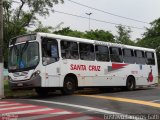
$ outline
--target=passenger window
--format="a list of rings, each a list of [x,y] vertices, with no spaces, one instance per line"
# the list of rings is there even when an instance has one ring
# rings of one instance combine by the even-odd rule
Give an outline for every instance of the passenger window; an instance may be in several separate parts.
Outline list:
[[[112,62],[123,62],[122,55],[122,53],[121,48],[114,47],[110,47],[110,57]]]
[[[109,61],[109,51],[107,46],[104,46],[96,45],[95,50],[96,48],[96,60],[99,61]]]
[[[61,52],[62,58],[67,59],[79,59],[78,49],[78,45],[77,42],[65,41],[61,41]]]
[[[80,54],[80,58],[83,60],[87,60],[94,61],[95,59],[94,46],[91,44],[81,43],[79,44]]]
[[[123,58],[125,63],[135,63],[135,58],[134,53],[132,49],[123,49]]]
[[[47,38],[43,38],[42,41],[42,53],[43,59],[42,57],[43,65],[47,65],[55,62],[59,60],[58,47],[58,43],[56,39]]]
[[[145,55],[144,56],[144,51],[136,50],[135,49],[136,62],[138,64],[146,64]]]
[[[155,60],[154,53],[150,52],[146,52],[145,55],[146,53],[146,63],[149,65],[155,65]]]

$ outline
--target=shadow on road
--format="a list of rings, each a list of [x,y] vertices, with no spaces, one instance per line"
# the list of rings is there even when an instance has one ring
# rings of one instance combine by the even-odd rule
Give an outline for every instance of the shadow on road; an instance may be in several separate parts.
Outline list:
[[[127,91],[120,87],[114,87],[108,88],[108,87],[106,88],[87,88],[80,90],[77,91],[73,94],[76,95],[95,95],[100,94],[104,94],[108,95],[106,94],[118,93],[122,93],[122,94],[126,92],[129,93],[127,92],[132,92],[132,94],[135,92],[142,91],[146,90],[145,91],[154,89],[156,88],[140,88],[133,91]],[[47,99],[57,97],[62,97],[65,95],[61,94],[62,93],[58,90],[54,92],[50,92],[47,96],[39,96],[35,93],[30,95],[24,96],[11,96],[5,98],[9,99]],[[23,90],[22,91],[23,93]]]

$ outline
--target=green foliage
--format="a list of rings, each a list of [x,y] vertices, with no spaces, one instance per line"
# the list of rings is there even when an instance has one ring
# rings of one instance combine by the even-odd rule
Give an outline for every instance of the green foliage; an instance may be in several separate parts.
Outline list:
[[[83,32],[78,31],[76,30],[72,30],[68,27],[66,28],[61,29],[63,30],[56,31],[53,33],[57,34],[69,36],[83,38],[95,40],[97,40],[109,42],[115,42],[114,39],[114,38],[113,34],[108,31],[100,30],[94,30]]]
[[[37,32],[52,33],[53,29],[53,27],[49,26],[43,26],[41,22],[39,22],[38,27],[33,31],[34,33]]]
[[[85,37],[85,38],[97,40],[101,41],[110,42],[115,42],[113,34],[108,31],[100,30],[94,30],[96,31],[92,30],[90,31],[86,31],[85,34],[86,32]]]
[[[158,18],[158,19],[154,21],[151,23],[151,27],[149,29],[148,27],[145,33],[144,32],[144,37],[136,43],[138,44],[136,45],[143,47],[155,49],[157,50],[157,54],[158,66],[160,69],[160,61],[159,63],[160,59],[160,18]]]
[[[63,3],[63,0],[18,0],[15,2],[19,4],[16,4],[17,7],[15,9],[15,4],[13,7],[13,5],[14,1],[10,0],[6,0],[3,2],[4,18],[4,47],[5,53],[4,51],[5,62],[7,62],[8,50],[8,45],[10,38],[23,34],[26,34],[27,32],[26,26],[27,27],[29,27],[35,25],[36,21],[37,23],[38,21],[36,17],[37,15],[44,16],[44,17],[48,15],[49,15],[49,13],[53,7],[55,5],[59,3]],[[48,30],[48,28],[42,30],[45,31]],[[25,7],[25,11],[24,9]]]
[[[71,30],[70,27],[66,27],[66,28],[61,29],[63,30],[55,31],[54,34],[57,34],[62,35],[75,37],[84,38],[84,33],[76,30]]]
[[[160,18],[157,19],[152,22],[151,23],[151,28],[147,28],[147,32],[144,33],[144,37],[146,38],[159,37],[160,35]]]
[[[118,27],[117,25],[118,32],[117,30],[118,35],[116,36],[115,37],[117,43],[129,45],[135,45],[135,43],[130,39],[130,35],[131,31],[129,27],[128,29],[123,26],[119,25]]]

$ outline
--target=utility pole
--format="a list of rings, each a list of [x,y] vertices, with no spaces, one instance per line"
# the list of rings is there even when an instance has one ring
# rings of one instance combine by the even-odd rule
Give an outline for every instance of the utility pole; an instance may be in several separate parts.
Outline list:
[[[85,14],[89,16],[89,32],[90,30],[90,16],[93,14],[91,13],[87,13]]]
[[[4,82],[3,69],[3,65],[4,67],[3,62],[3,0],[0,0],[0,99],[3,98],[4,98]]]

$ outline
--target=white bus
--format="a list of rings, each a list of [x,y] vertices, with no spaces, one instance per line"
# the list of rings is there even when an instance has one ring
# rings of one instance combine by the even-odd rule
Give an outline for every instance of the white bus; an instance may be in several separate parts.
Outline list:
[[[55,89],[59,89],[65,94],[71,94],[79,88],[90,87],[120,86],[127,88],[129,90],[133,90],[140,86],[147,86],[154,85],[158,83],[158,73],[156,53],[154,49],[151,49],[139,47],[124,45],[99,41],[72,37],[58,35],[45,33],[38,33],[34,34],[26,35],[21,36],[11,39],[9,46],[9,64],[8,68],[9,72],[9,81],[11,89],[22,89],[35,88],[38,94],[42,95],[47,94],[49,90]]]

